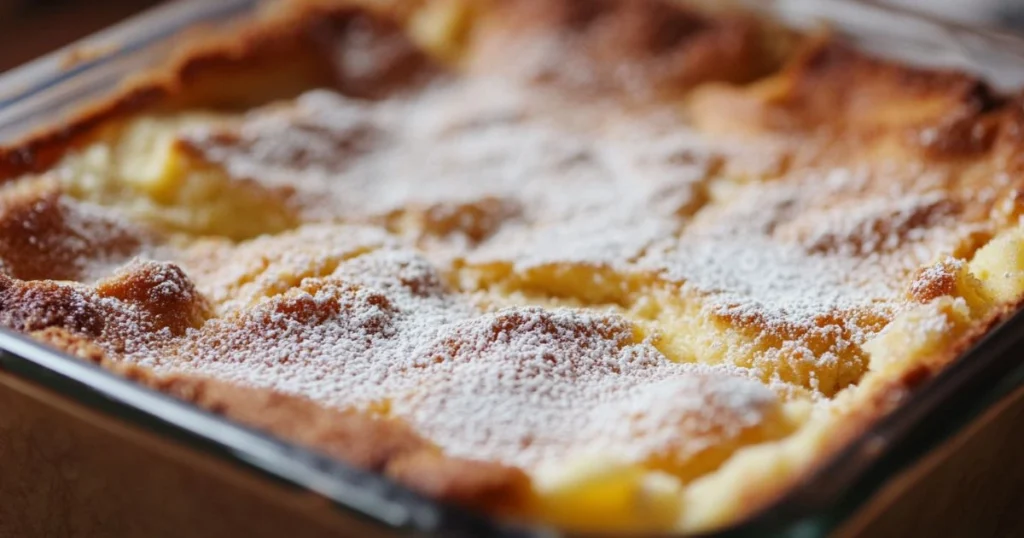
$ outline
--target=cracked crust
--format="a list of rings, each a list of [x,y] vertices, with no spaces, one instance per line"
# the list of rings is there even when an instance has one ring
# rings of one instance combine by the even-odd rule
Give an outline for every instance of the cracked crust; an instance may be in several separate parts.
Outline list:
[[[136,382],[194,404],[208,411],[257,429],[270,432],[288,441],[307,446],[368,471],[378,472],[401,482],[425,495],[466,506],[504,513],[522,512],[529,501],[529,480],[520,470],[492,463],[445,457],[437,448],[400,422],[371,416],[355,411],[333,411],[307,399],[265,390],[248,388],[200,376],[156,374],[147,368],[109,360],[104,351],[89,340],[57,326],[29,333],[35,338],[81,359],[94,363]]]
[[[545,314],[495,315],[492,325],[457,320],[441,351],[409,367],[478,361],[527,327],[542,326],[530,335],[575,360],[578,349],[615,341],[606,353],[654,353],[682,362],[724,362],[770,385],[779,407],[758,407],[745,400],[717,416],[731,417],[700,431],[726,452],[663,465],[682,485],[700,493],[704,476],[743,474],[733,455],[784,441],[810,419],[783,406],[827,399],[839,416],[805,446],[796,471],[732,487],[735,511],[682,523],[688,530],[723,525],[772,502],[891,410],[1015,310],[1016,300],[989,297],[961,272],[978,249],[1015,226],[1020,215],[1022,106],[966,74],[919,69],[871,58],[828,36],[799,36],[742,13],[708,13],[660,0],[495,0],[468,7],[458,2],[397,2],[388,7],[356,7],[347,2],[293,2],[220,36],[194,36],[169,63],[62,125],[0,150],[0,176],[13,183],[0,196],[0,322],[74,355],[214,413],[388,476],[426,495],[503,515],[587,527],[543,504],[535,470],[506,462],[468,457],[422,432],[436,425],[402,408],[405,392],[349,409],[239,378],[229,362],[255,349],[272,357],[264,332],[287,335],[340,317],[356,319],[356,345],[397,331],[406,305],[463,311],[445,302],[465,291],[484,292],[494,308],[522,303],[614,310],[607,318],[554,318]],[[567,243],[598,241],[589,235],[560,240],[547,215],[532,222],[528,204],[508,193],[362,214],[355,224],[379,228],[385,239],[350,228],[310,225],[297,184],[267,186],[268,200],[287,199],[301,228],[233,245],[236,235],[180,241],[179,230],[153,231],[116,211],[81,217],[90,208],[50,183],[15,180],[23,174],[45,172],[67,156],[116,139],[134,115],[168,116],[201,107],[232,115],[319,86],[333,87],[365,108],[459,84],[459,75],[483,73],[522,82],[538,95],[572,96],[581,110],[596,103],[625,116],[682,109],[686,123],[720,142],[712,148],[641,156],[637,171],[688,170],[697,178],[692,189],[651,186],[644,216],[679,226],[668,235],[718,239],[723,223],[752,225],[728,237],[762,237],[771,246],[793,247],[743,278],[749,280],[788,259],[893,256],[890,265],[933,240],[962,263],[900,267],[890,311],[859,305],[788,318],[763,304],[708,299],[732,282],[672,276],[674,255],[688,255],[694,243],[657,250],[654,242],[608,259],[561,259]],[[174,166],[204,168],[218,181],[239,180],[249,193],[267,187],[254,177],[234,177],[215,151],[295,174],[312,165],[340,172],[367,155],[396,133],[373,125],[333,132],[317,124],[317,107],[302,125],[286,104],[215,129],[208,138],[176,138]],[[932,349],[907,336],[921,353],[907,361],[868,350],[864,342],[894,332],[903,307],[925,309],[949,334]],[[473,250],[442,274],[428,261],[392,251],[391,236],[411,236],[416,249],[443,251],[455,237]],[[480,135],[523,122],[521,111],[501,112],[452,126],[442,136]],[[554,166],[550,185],[577,167],[595,166],[594,152],[569,148]],[[903,206],[882,203],[894,182],[914,191],[921,168],[937,178]],[[506,253],[550,236],[556,256],[531,265]],[[821,170],[843,170],[864,164],[866,179],[823,191]],[[278,155],[260,153],[268,144],[291,138],[331,147],[326,161],[306,146]],[[451,370],[421,380],[462,396],[446,379],[484,380],[491,371]],[[677,346],[661,327],[706,333],[708,342]],[[429,16],[442,21],[444,47],[416,31]],[[609,216],[578,224],[592,231],[605,227],[635,230]],[[741,412],[779,423],[750,435]],[[261,114],[291,121],[286,129],[259,131]],[[525,113],[562,119],[560,110],[529,105]],[[746,347],[748,355],[721,358],[721,347]],[[744,152],[752,139],[763,143],[764,156]],[[193,354],[216,365],[210,372],[194,367]],[[524,448],[538,442],[533,429],[521,438]],[[135,256],[171,258],[176,262],[132,261]],[[282,351],[284,364],[307,351]],[[524,221],[533,236],[513,234]],[[144,347],[148,367],[133,362]],[[910,173],[891,163],[911,163]]]

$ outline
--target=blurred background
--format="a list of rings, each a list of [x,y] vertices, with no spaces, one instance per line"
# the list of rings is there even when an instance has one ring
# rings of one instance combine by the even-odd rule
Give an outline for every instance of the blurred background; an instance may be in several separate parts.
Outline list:
[[[1014,6],[1019,6],[1019,9],[1024,10],[1024,0],[883,0],[883,3],[897,4],[923,11],[930,11],[948,18],[981,23],[1011,24],[1015,16],[1012,12]]]
[[[30,60],[112,24],[132,14],[159,3],[159,0],[0,0],[0,72]]]
[[[162,0],[0,0],[0,72],[25,62],[105,27],[132,14],[159,3]],[[939,13],[948,17],[1020,29],[1024,33],[1024,0],[889,0],[889,1]]]

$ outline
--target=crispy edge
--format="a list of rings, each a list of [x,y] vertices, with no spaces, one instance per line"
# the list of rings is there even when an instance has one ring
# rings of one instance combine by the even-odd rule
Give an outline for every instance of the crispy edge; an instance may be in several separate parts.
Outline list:
[[[997,326],[1008,319],[1024,306],[1023,299],[1017,303],[998,308],[950,346],[938,353],[923,358],[910,367],[882,380],[863,400],[857,402],[858,406],[843,416],[843,422],[830,433],[826,443],[804,467],[787,481],[744,491],[738,504],[748,508],[738,519],[737,523],[784,505],[791,497],[810,489],[816,482],[829,480],[827,472],[830,465],[835,463],[847,447],[866,435],[879,420],[905,405],[915,392],[934,380],[944,369],[957,360]]]
[[[307,52],[324,50],[325,40],[331,39],[330,27],[352,18],[368,16],[396,25],[407,17],[412,0],[399,0],[386,4],[355,0],[296,0],[268,5],[252,19],[233,24],[228,28],[197,28],[182,35],[180,48],[158,67],[130,78],[110,96],[87,104],[65,120],[30,133],[16,142],[0,147],[0,183],[24,174],[42,172],[54,164],[68,151],[85,145],[104,127],[128,116],[147,110],[179,109],[190,106],[223,103],[253,105],[292,95],[304,89],[336,83],[336,70],[327,54],[311,54]],[[250,82],[265,81],[274,69],[278,70],[279,84],[257,92],[261,85]],[[230,92],[230,87],[241,87],[243,92]]]
[[[59,327],[50,327],[30,333],[32,337],[77,358],[97,365],[137,383],[195,405],[205,410],[253,428],[270,433],[297,444],[309,447],[361,469],[382,474],[423,494],[444,501],[501,514],[521,514],[529,503],[530,491],[529,479],[521,470],[495,463],[446,456],[436,447],[398,420],[377,417],[360,411],[329,409],[310,400],[266,389],[239,386],[205,377],[182,374],[160,374],[146,367],[112,361],[102,349],[90,340]]]

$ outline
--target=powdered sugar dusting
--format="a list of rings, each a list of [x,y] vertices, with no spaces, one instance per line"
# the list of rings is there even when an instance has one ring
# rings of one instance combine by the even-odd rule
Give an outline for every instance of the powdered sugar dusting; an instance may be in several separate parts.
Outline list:
[[[700,215],[681,237],[664,240],[652,248],[640,264],[658,271],[704,297],[704,304],[711,309],[764,323],[807,328],[819,327],[824,317],[868,311],[884,315],[897,306],[915,268],[953,251],[971,227],[954,223],[957,210],[947,195],[927,188],[916,193],[914,183],[904,184],[906,191],[874,194],[873,179],[851,170],[811,170],[783,181],[744,186]],[[929,187],[926,177],[920,182]]]
[[[70,199],[45,180],[10,188],[0,199],[0,261],[6,274],[25,279],[51,279],[89,282],[108,274],[121,264],[144,251],[153,251],[150,234],[108,209]]]
[[[433,265],[409,248],[382,247],[339,262],[330,274],[304,278],[297,286],[207,321],[203,299],[176,265],[138,261],[92,288],[84,285],[2,280],[3,324],[28,332],[55,325],[90,337],[113,357],[170,372],[194,372],[237,383],[309,397],[332,407],[373,409],[385,407],[453,455],[494,460],[533,469],[601,445],[639,462],[667,451],[683,459],[758,426],[780,404],[775,394],[741,369],[677,364],[668,360],[625,319],[616,315],[579,310],[518,307],[492,312],[481,311],[464,296],[450,291]],[[656,415],[639,408],[662,397],[668,399]],[[630,434],[606,422],[608,416],[619,417]],[[651,421],[667,421],[678,427],[654,428]]]
[[[538,98],[506,81],[485,79],[441,86],[410,97],[372,103],[360,102],[326,92],[312,92],[297,99],[293,106],[255,112],[234,131],[193,132],[185,138],[211,161],[223,164],[234,177],[252,179],[292,197],[307,219],[377,220],[400,211],[413,216],[411,234],[439,237],[458,250],[482,242],[472,255],[479,261],[512,255],[522,264],[560,258],[555,247],[577,259],[613,262],[637,256],[654,237],[677,232],[685,216],[702,203],[701,183],[717,156],[676,119],[674,134],[668,136],[644,122],[591,113],[609,107],[568,107],[556,95]]]
[[[189,142],[236,177],[254,179],[272,188],[285,188],[310,219],[379,221],[404,213],[396,228],[424,245],[435,261],[463,260],[469,264],[510,263],[518,270],[549,263],[611,266],[621,270],[654,270],[711,298],[718,309],[758,311],[787,324],[814,324],[825,314],[880,308],[879,315],[889,312],[910,270],[953,248],[960,239],[948,225],[958,212],[939,191],[927,191],[940,182],[920,173],[898,192],[879,188],[881,181],[854,170],[823,170],[780,181],[739,187],[728,202],[712,200],[722,161],[759,154],[764,148],[739,149],[698,135],[665,109],[624,111],[604,101],[565,103],[565,95],[505,80],[480,76],[443,84],[415,95],[368,104],[325,92],[306,93],[291,105],[254,112],[235,130],[188,133]]]
[[[197,279],[197,285],[222,313],[234,312],[253,304],[262,298],[281,294],[298,285],[304,278],[326,276],[335,270],[343,261],[375,249],[396,246],[400,242],[381,228],[364,226],[307,225],[295,230],[271,236],[262,236],[235,246],[225,240],[207,239],[192,243],[181,258]]]
[[[960,223],[963,211],[936,175],[879,167],[788,170],[787,141],[718,138],[695,132],[674,104],[612,102],[600,92],[576,98],[534,81],[469,74],[458,80],[440,78],[417,92],[368,101],[321,90],[203,127],[181,126],[177,140],[246,188],[261,189],[286,201],[300,223],[295,229],[238,243],[222,238],[189,238],[166,254],[181,264],[135,261],[94,286],[51,282],[56,279],[90,280],[142,251],[142,240],[104,211],[49,193],[15,207],[31,211],[10,221],[29,234],[0,233],[0,240],[28,237],[27,244],[1,251],[0,293],[2,323],[26,332],[56,325],[94,340],[113,358],[151,367],[162,373],[190,373],[309,398],[334,409],[357,409],[399,418],[450,455],[497,461],[534,471],[593,451],[681,469],[701,454],[785,434],[777,426],[784,401],[806,388],[827,396],[859,380],[867,365],[862,345],[902,307],[913,270],[953,251],[973,229]],[[553,265],[582,270],[566,278],[581,280],[594,267],[631,279],[615,309],[518,306],[497,310],[471,293],[499,294],[498,289],[471,289],[467,272],[494,264],[528,280],[532,269]],[[669,361],[665,333],[694,348],[693,364]],[[32,273],[53,261],[39,252],[69,253],[69,273]],[[550,294],[593,305],[568,284]],[[33,252],[35,267],[7,253]],[[660,302],[639,315],[636,301]],[[642,328],[623,315],[648,316]],[[790,384],[785,391],[766,383],[776,378]],[[58,233],[36,233],[37,221]],[[708,334],[675,334],[703,328]]]
[[[420,389],[398,398],[392,408],[419,426],[429,437],[442,440],[451,453],[468,457],[483,454],[529,469],[565,460],[574,454],[597,451],[640,463],[665,452],[683,461],[708,447],[734,439],[749,428],[759,427],[778,401],[768,388],[736,369],[670,363],[646,342],[632,342],[628,325],[621,319],[564,310],[512,309],[457,324],[427,348],[435,362],[424,370]]]
[[[566,267],[603,271],[639,276],[651,285],[679,286],[678,301],[698,306],[699,317],[720,319],[749,340],[697,360],[760,366],[764,379],[784,374],[784,380],[829,394],[858,379],[867,364],[859,347],[900,309],[914,269],[953,252],[970,233],[970,227],[959,223],[962,207],[949,196],[947,177],[912,167],[878,165],[777,170],[781,177],[744,182],[729,164],[771,155],[770,162],[785,161],[785,146],[703,136],[668,106],[625,106],[594,95],[569,104],[566,94],[520,81],[474,74],[411,94],[371,103],[326,92],[311,92],[290,103],[252,112],[236,126],[184,134],[190,145],[239,180],[252,181],[287,195],[308,221],[344,221],[382,224],[420,248],[439,267],[500,268],[527,282],[534,268]],[[559,296],[576,297],[571,285],[541,283],[535,287]],[[629,300],[598,294],[600,298],[628,306]],[[461,285],[479,286],[472,276]]]

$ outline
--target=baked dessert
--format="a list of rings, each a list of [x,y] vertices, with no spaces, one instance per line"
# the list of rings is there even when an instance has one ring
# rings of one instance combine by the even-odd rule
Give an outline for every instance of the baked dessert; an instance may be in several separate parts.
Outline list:
[[[869,57],[827,33],[798,33],[742,10],[661,0],[441,0],[361,3],[336,0],[271,3],[259,18],[220,36],[194,36],[175,59],[62,126],[41,132],[0,152],[0,323],[208,410],[393,478],[425,494],[508,518],[586,531],[706,530],[734,522],[771,502],[1016,309],[1024,290],[1024,229],[1020,225],[1022,103],[963,73],[926,70]]]

